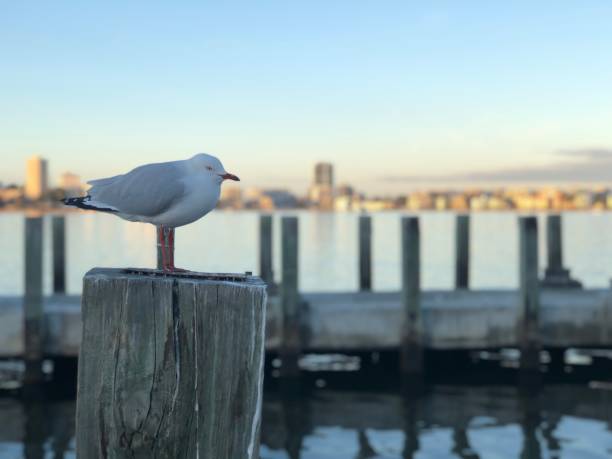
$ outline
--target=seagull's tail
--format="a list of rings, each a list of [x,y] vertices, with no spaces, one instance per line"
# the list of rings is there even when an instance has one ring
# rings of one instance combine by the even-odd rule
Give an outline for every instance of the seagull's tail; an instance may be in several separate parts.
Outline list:
[[[62,199],[62,202],[66,205],[88,210],[93,210],[105,212],[117,212],[117,209],[106,207],[103,205],[99,205],[98,203],[92,202],[90,195],[82,197],[75,197]]]

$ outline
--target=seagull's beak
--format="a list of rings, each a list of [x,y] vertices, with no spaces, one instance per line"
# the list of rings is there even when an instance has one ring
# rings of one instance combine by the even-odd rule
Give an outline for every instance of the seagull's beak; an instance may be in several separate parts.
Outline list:
[[[225,180],[240,181],[240,180],[237,176],[230,173],[227,173],[219,175]]]

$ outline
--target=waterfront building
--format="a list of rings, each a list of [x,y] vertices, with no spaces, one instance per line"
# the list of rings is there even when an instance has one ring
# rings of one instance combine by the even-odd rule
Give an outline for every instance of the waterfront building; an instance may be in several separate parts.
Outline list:
[[[84,187],[79,176],[73,173],[69,172],[64,172],[60,177],[58,184],[59,188],[63,190],[66,197],[72,197],[81,196],[83,193]]]
[[[28,159],[26,163],[26,176],[25,195],[27,199],[34,201],[42,199],[48,191],[48,178],[47,161],[39,156],[33,156]]]
[[[333,210],[334,206],[334,173],[333,166],[331,163],[322,162],[315,164],[314,175],[314,180],[309,192],[309,200],[315,207],[321,210]]]

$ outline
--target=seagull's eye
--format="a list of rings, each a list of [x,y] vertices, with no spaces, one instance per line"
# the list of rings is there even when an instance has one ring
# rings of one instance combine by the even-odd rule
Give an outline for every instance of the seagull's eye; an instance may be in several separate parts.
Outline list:
[[[210,171],[214,170],[213,169],[212,166],[206,166],[206,169]]]

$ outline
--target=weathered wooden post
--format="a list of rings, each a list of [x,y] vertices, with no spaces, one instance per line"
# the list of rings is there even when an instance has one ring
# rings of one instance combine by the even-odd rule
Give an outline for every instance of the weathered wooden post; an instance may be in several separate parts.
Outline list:
[[[273,273],[273,223],[271,215],[261,215],[259,223],[259,262],[260,268],[259,272],[261,278],[268,286],[272,286],[274,282]]]
[[[24,384],[28,385],[41,383],[43,379],[42,365],[43,353],[44,320],[43,303],[43,221],[41,217],[25,217],[25,259],[24,282],[25,289],[24,300],[24,355],[25,365]]]
[[[85,274],[82,300],[83,332],[79,360],[76,426],[76,457],[89,458],[106,457],[119,458],[257,458],[262,396],[266,291],[260,278],[244,275],[189,273],[168,275],[151,270],[134,271],[96,268]]]
[[[65,221],[65,217],[62,215],[53,215],[52,220],[53,256],[53,292],[56,294],[64,294],[66,291],[66,255],[65,242],[66,238]]]
[[[423,371],[422,324],[420,309],[420,234],[418,217],[403,217],[401,223],[402,245],[402,289],[401,293],[403,316],[402,340],[400,356],[400,370],[405,377],[419,378]]]
[[[371,217],[367,215],[361,215],[359,218],[359,291],[370,291],[372,288],[372,251],[371,242],[372,238],[371,221]]]
[[[557,214],[555,215],[548,215],[546,220],[547,228],[547,246],[548,254],[547,252],[548,268],[551,269],[562,269],[563,267],[562,247],[561,216]]]
[[[174,263],[174,246],[169,242],[174,239],[175,232],[175,228],[163,228],[163,230],[157,227],[156,237],[157,257],[157,270],[163,270],[163,254],[165,253],[167,262],[170,263],[170,262]]]
[[[458,215],[456,219],[455,238],[455,289],[469,289],[469,250],[470,228],[470,219],[469,215]]]
[[[520,256],[519,277],[520,286],[519,291],[520,298],[518,332],[520,352],[520,370],[523,375],[527,376],[526,380],[533,379],[532,375],[539,374],[541,347],[539,333],[539,311],[540,305],[538,271],[538,238],[537,217],[519,217],[519,252]]]
[[[541,283],[542,287],[561,288],[581,288],[582,284],[578,281],[571,278],[569,269],[563,268],[562,233],[562,228],[561,215],[548,215],[546,221],[547,251],[547,259],[548,265],[545,271],[545,276]]]
[[[282,314],[282,337],[280,351],[281,362],[280,375],[285,378],[295,378],[299,376],[299,368],[298,364],[301,348],[300,323],[300,299],[298,283],[298,217],[282,217],[282,279],[280,291]]]

